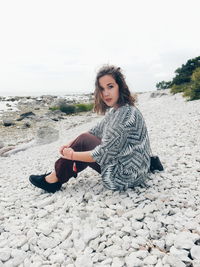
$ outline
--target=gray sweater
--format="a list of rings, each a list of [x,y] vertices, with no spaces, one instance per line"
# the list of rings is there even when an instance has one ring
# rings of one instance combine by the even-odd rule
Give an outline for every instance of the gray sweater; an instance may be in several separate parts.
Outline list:
[[[101,139],[101,144],[96,147],[92,152],[92,156],[96,162],[100,165],[103,183],[108,189],[115,190],[125,190],[128,188],[132,188],[144,182],[148,176],[150,164],[150,146],[145,121],[140,111],[134,106],[126,105],[122,106],[117,109],[112,108],[106,114],[103,120],[90,130],[89,132]]]

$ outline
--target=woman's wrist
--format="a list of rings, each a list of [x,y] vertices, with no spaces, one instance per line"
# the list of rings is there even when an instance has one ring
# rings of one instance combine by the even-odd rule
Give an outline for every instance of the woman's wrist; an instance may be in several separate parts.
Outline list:
[[[74,151],[72,149],[71,152],[71,159],[72,161],[74,157],[73,156]]]

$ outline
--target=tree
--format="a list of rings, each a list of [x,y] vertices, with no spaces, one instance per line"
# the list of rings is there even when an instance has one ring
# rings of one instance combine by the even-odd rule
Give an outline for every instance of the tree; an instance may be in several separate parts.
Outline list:
[[[170,88],[171,84],[171,81],[165,82],[167,81],[162,81],[156,84],[156,86],[157,90],[166,89]]]
[[[200,67],[200,56],[193,59],[189,59],[186,63],[184,66],[184,64],[179,68],[175,70],[176,75],[173,79],[172,81],[172,85],[179,85],[184,83],[188,83],[192,80],[191,79],[192,74],[196,68]]]

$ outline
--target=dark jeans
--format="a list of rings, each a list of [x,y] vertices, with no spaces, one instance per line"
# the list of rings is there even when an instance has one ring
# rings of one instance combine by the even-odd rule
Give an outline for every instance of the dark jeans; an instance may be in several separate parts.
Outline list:
[[[66,182],[72,177],[76,177],[78,172],[80,172],[89,166],[90,167],[99,173],[101,173],[100,166],[95,162],[88,162],[74,161],[61,158],[55,162],[55,169],[56,175],[58,179],[61,183],[65,183]],[[78,152],[92,150],[98,145],[101,143],[101,140],[95,136],[89,133],[83,133],[74,140],[70,147],[75,151],[80,151]],[[75,162],[76,166],[77,171],[72,170]]]

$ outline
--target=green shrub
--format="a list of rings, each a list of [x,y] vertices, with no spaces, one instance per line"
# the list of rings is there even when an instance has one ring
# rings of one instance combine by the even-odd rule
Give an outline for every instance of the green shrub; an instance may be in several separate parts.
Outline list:
[[[188,87],[184,92],[183,96],[187,98],[189,99],[187,100],[195,100],[200,99],[200,68],[198,68],[193,72],[192,76],[190,86],[188,86]]]
[[[187,98],[189,99],[187,100],[193,101],[191,100],[196,100],[200,99],[200,83],[193,83],[187,88],[189,89],[185,90],[183,96]]]
[[[75,105],[65,104],[64,103],[60,105],[60,111],[61,111],[67,114],[71,114],[76,112],[76,108]]]
[[[86,104],[78,104],[74,105],[76,106],[76,111],[79,112],[85,112],[89,111],[93,109],[93,103],[90,103]]]
[[[94,105],[92,104],[94,103],[90,103],[84,104],[85,103],[79,104],[67,104],[63,102],[58,106],[55,106],[48,108],[53,111],[55,110],[59,110],[67,114],[71,114],[79,112],[85,112],[90,111],[92,110]]]
[[[54,107],[49,107],[49,110],[56,111],[54,110],[59,110],[61,108],[58,106],[52,106]]]
[[[184,91],[185,86],[183,84],[181,85],[173,85],[170,90],[171,93],[174,94],[179,93]]]

